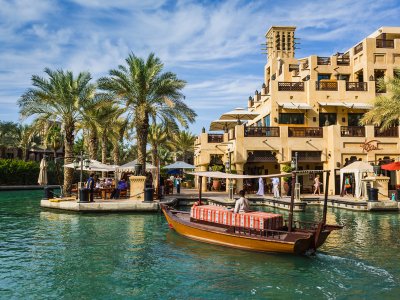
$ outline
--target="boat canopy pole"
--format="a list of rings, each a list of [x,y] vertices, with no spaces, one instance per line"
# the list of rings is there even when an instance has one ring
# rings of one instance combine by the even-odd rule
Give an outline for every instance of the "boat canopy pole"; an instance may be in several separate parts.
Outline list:
[[[324,197],[324,201],[323,214],[322,225],[325,225],[326,223],[327,210],[328,194],[329,183],[330,171],[327,171],[326,173],[325,184]]]
[[[292,230],[293,216],[294,198],[294,188],[296,180],[296,177],[295,172],[292,172],[292,176],[291,181],[292,179],[291,190],[291,196],[290,209],[289,213],[288,228],[288,232],[291,232]]]
[[[202,200],[202,176],[197,177],[199,178],[198,187],[199,185],[199,205],[202,205],[201,198]]]

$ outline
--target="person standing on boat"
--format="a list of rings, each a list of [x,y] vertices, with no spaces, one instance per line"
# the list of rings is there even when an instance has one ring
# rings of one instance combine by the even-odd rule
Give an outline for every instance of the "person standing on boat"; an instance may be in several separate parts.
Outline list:
[[[274,198],[280,198],[279,189],[279,179],[278,177],[274,177],[273,179],[272,177],[273,190]]]
[[[250,207],[249,202],[247,198],[245,198],[245,191],[240,189],[239,194],[241,196],[236,202],[234,210],[234,213],[241,213],[250,211]]]
[[[259,180],[259,185],[258,190],[256,194],[262,196],[264,196],[264,182],[262,177],[260,177]]]

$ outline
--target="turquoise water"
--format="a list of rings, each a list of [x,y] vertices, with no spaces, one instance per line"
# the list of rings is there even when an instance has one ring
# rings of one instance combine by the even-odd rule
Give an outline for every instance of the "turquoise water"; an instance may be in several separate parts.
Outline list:
[[[84,299],[281,299],[384,299],[398,299],[400,292],[400,213],[363,213],[340,210],[329,210],[328,220],[345,224],[344,230],[334,232],[318,254],[312,257],[277,254],[253,253],[195,242],[179,236],[169,229],[163,216],[159,214],[77,214],[59,213],[40,209],[39,202],[42,192],[0,192],[0,299],[36,299],[51,298]],[[295,215],[307,221],[321,216],[321,208],[309,208],[309,212]]]

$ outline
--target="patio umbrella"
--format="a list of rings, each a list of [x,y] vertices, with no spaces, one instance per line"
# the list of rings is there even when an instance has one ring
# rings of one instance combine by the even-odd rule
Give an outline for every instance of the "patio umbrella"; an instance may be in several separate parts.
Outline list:
[[[127,163],[118,167],[117,166],[117,171],[120,172],[134,172],[135,170],[135,165],[137,164],[137,160],[133,160],[133,161]],[[146,162],[146,170],[152,170],[157,169],[157,167],[152,165],[152,164]]]
[[[257,113],[251,112],[243,108],[235,108],[235,110],[225,113],[221,115],[220,120],[231,120],[233,119],[239,122],[242,120],[252,120],[258,116],[260,115]]]
[[[45,158],[42,158],[40,165],[40,170],[38,180],[38,184],[42,186],[43,186],[47,185],[48,181],[47,176],[47,162]]]
[[[96,160],[90,159],[89,167],[85,167],[85,165],[83,165],[83,170],[86,171],[97,171],[108,172],[115,171],[116,167],[115,165],[107,165],[100,162]],[[69,163],[71,164],[65,164],[64,167],[69,168],[74,168],[74,163]],[[78,169],[82,168],[81,167],[80,161],[79,164]]]
[[[387,164],[381,166],[381,169],[387,170],[389,171],[400,170],[400,162],[395,162]]]
[[[209,130],[211,131],[226,130],[232,128],[234,128],[237,123],[237,120],[215,120],[210,123],[210,127]]]
[[[194,169],[195,167],[195,166],[182,161],[176,161],[175,163],[165,166],[162,168],[169,169]]]

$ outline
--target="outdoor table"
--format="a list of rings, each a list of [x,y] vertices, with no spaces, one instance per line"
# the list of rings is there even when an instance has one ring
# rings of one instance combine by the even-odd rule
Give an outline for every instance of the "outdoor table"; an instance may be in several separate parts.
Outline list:
[[[105,188],[101,188],[99,189],[101,193],[101,197],[102,199],[106,199],[110,198],[111,194],[111,193],[113,189],[111,187],[107,188],[109,187]]]

